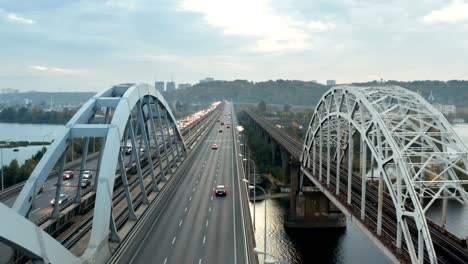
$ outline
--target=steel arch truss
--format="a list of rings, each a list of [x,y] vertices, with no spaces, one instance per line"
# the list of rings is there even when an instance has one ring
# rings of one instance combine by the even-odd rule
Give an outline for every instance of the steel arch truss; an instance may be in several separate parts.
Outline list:
[[[354,185],[358,185],[361,219],[365,220],[366,208],[366,190],[372,182],[378,183],[378,192],[376,232],[379,237],[382,233],[382,210],[385,193],[389,195],[395,208],[397,227],[395,243],[397,248],[401,249],[403,237],[412,262],[417,263],[427,258],[433,263],[438,263],[426,220],[425,213],[435,200],[441,198],[452,198],[462,202],[467,202],[467,194],[461,185],[467,182],[459,180],[458,175],[468,175],[467,149],[443,115],[416,93],[397,86],[370,87],[336,86],[327,91],[317,106],[309,125],[305,139],[301,161],[303,167],[309,169],[316,178],[325,185],[332,185],[337,195],[345,193],[347,203],[352,204]],[[412,239],[408,221],[415,221],[418,236]]]
[[[19,216],[27,216],[31,209],[32,201],[56,164],[59,164],[56,199],[60,193],[65,158],[70,144],[74,138],[84,138],[83,155],[78,186],[80,186],[90,138],[95,137],[102,138],[98,161],[95,189],[96,194],[91,233],[88,246],[82,258],[93,262],[103,262],[109,254],[108,240],[119,240],[112,211],[113,207],[113,193],[116,174],[120,174],[123,184],[127,201],[128,220],[136,219],[128,186],[123,155],[127,145],[131,143],[133,164],[136,168],[143,203],[148,202],[147,193],[142,178],[151,176],[153,191],[158,191],[158,182],[167,180],[167,177],[183,158],[187,150],[182,135],[177,126],[176,120],[164,98],[154,87],[146,84],[121,84],[99,93],[84,104],[81,108],[67,124],[62,134],[58,136],[32,173],[11,209],[0,205],[1,216],[12,221]],[[77,263],[81,261],[35,224],[21,217],[24,228],[10,233],[11,224],[3,224],[0,228],[0,240],[36,259],[50,260],[54,263]],[[158,161],[160,174],[156,177],[152,162],[148,162],[150,167],[148,174],[143,175],[140,160],[152,160],[154,156]],[[57,218],[59,214],[59,206],[56,202],[51,218]],[[80,191],[76,192],[75,202],[80,202]],[[163,161],[168,166],[162,167]]]

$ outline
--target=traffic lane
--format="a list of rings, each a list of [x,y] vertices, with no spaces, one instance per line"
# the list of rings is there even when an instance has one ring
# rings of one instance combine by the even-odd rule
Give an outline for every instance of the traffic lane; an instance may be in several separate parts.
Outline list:
[[[233,111],[233,107],[231,103],[230,109],[232,124],[232,131],[230,131],[229,135],[232,140],[231,148],[232,147],[230,152],[232,156],[231,160],[233,181],[234,187],[236,191],[234,194],[236,197],[236,212],[238,213],[238,217],[235,219],[236,229],[238,232],[236,233],[237,237],[237,246],[238,258],[242,264],[248,261],[247,242],[246,232],[244,224],[245,217],[248,217],[244,213],[243,206],[248,206],[248,202],[246,202],[247,194],[245,188],[245,184],[242,180],[241,175],[238,169],[240,164],[238,163],[243,161],[236,155],[240,154],[235,150],[239,151],[238,146],[235,130],[234,130],[237,124],[237,120],[235,115]]]
[[[189,170],[188,175],[183,180],[183,182],[177,190],[175,195],[176,199],[172,199],[167,210],[168,211],[175,207],[176,212],[170,216],[166,213],[161,217],[161,221],[157,224],[156,232],[152,233],[154,237],[160,237],[163,243],[166,248],[162,249],[158,248],[158,258],[161,263],[167,259],[171,261],[167,263],[185,263],[183,258],[184,256],[179,256],[178,250],[174,247],[182,247],[185,255],[186,245],[183,245],[184,241],[196,241],[195,235],[190,236],[191,229],[196,222],[193,219],[193,212],[200,212],[201,208],[194,208],[194,205],[199,206],[197,191],[204,183],[203,177],[209,170],[209,160],[215,156],[209,147],[206,146],[199,157],[201,159],[206,158],[201,162],[195,161],[194,166]],[[196,176],[189,180],[189,175]],[[184,229],[188,226],[189,230]],[[167,228],[168,224],[171,227]]]
[[[214,165],[217,160],[217,156],[211,156],[207,162],[199,185],[196,189],[192,201],[188,202],[189,209],[185,218],[187,223],[178,230],[178,235],[179,239],[169,257],[172,263],[197,263],[204,260],[202,259],[201,250],[205,245],[204,239],[206,243],[206,222],[213,211],[211,196],[213,191],[211,182],[214,180],[215,176],[216,168]],[[205,261],[205,263],[210,263],[209,261]],[[184,252],[184,254],[180,254],[180,252]]]
[[[203,251],[204,259],[207,259],[206,263],[243,263],[238,261],[237,253],[237,249],[235,246],[235,234],[234,223],[236,216],[234,209],[235,199],[232,183],[231,171],[229,159],[233,157],[229,153],[229,146],[226,142],[226,137],[223,141],[223,146],[221,146],[222,156],[218,166],[219,172],[215,183],[213,180],[213,187],[219,185],[225,185],[227,190],[227,195],[223,197],[218,197],[214,196],[213,205],[213,213],[209,222],[208,226],[206,247]]]
[[[199,251],[197,246],[203,244],[203,226],[208,214],[211,212],[212,208],[209,207],[211,190],[210,180],[214,178],[215,168],[214,164],[218,157],[218,150],[212,150],[211,147],[212,142],[216,142],[220,136],[213,129],[212,136],[206,141],[210,143],[203,146],[205,152],[208,157],[204,163],[201,166],[199,177],[198,186],[195,186],[195,191],[191,190],[194,194],[187,199],[187,194],[185,197],[187,212],[184,208],[185,215],[184,219],[180,219],[185,222],[179,229],[174,231],[172,241],[174,242],[174,246],[171,250],[171,254],[167,254],[168,263],[194,263],[200,261]],[[181,256],[180,252],[185,252]]]
[[[189,209],[187,202],[189,198],[189,188],[177,188],[175,192],[168,202],[165,213],[160,215],[156,220],[156,225],[149,231],[151,235],[146,238],[142,243],[140,248],[138,249],[132,262],[135,263],[145,263],[149,262],[160,263],[164,263],[168,259],[167,255],[173,250],[173,242],[177,242],[176,234],[179,227],[183,225],[190,225],[192,224],[185,216]],[[211,149],[211,145],[201,142],[200,151],[200,155],[196,156],[191,168],[188,171],[188,175],[181,181],[180,186],[194,187],[197,184],[201,184],[201,177],[205,172],[204,170],[208,159],[215,155]],[[214,129],[207,137],[208,141],[216,138],[217,134],[213,133]],[[167,263],[177,263],[172,260]],[[188,176],[193,174],[195,177]]]

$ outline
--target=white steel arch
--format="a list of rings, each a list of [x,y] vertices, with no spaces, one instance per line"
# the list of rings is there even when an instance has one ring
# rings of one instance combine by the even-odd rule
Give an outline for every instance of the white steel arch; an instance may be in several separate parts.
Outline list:
[[[462,185],[468,182],[459,180],[458,175],[468,175],[468,149],[455,132],[443,115],[416,93],[397,86],[361,87],[344,85],[333,87],[325,93],[316,107],[306,135],[301,160],[302,166],[310,169],[320,180],[330,184],[331,160],[337,164],[335,185],[336,194],[347,193],[347,203],[351,205],[351,200],[353,171],[361,171],[361,218],[364,219],[366,210],[366,190],[367,182],[375,178],[379,182],[378,195],[377,235],[382,235],[382,213],[384,188],[388,192],[396,208],[397,228],[396,247],[401,249],[402,237],[404,237],[412,263],[422,263],[425,256],[432,263],[437,263],[437,259],[424,213],[439,198],[452,198],[462,202],[468,201],[468,196]],[[408,222],[410,218],[416,223],[418,235],[417,243],[412,240]],[[360,138],[360,166],[355,166],[356,138]],[[347,178],[347,188],[342,188],[340,183]]]
[[[160,158],[158,139],[161,135],[164,149],[169,141],[173,159],[171,164],[182,158],[182,153],[187,151],[182,135],[177,126],[176,120],[163,96],[153,86],[146,84],[120,84],[101,92],[86,102],[67,124],[63,132],[56,139],[48,149],[28,179],[11,209],[4,206],[0,206],[1,215],[6,217],[3,221],[12,220],[20,216],[27,216],[31,208],[33,198],[38,192],[58,161],[60,165],[58,176],[63,172],[63,161],[72,138],[85,137],[103,137],[103,141],[98,168],[96,195],[91,235],[88,246],[81,260],[77,258],[40,228],[25,219],[20,223],[25,227],[12,233],[10,224],[0,225],[0,240],[21,250],[36,258],[59,263],[77,263],[83,260],[102,263],[110,254],[108,244],[109,236],[111,232],[111,239],[116,239],[114,230],[115,224],[112,214],[112,200],[116,168],[122,168],[123,163],[121,157],[123,149],[122,144],[131,138],[134,149],[137,150],[135,143],[136,131],[140,131],[140,142],[144,142],[146,158],[151,158],[151,150]],[[92,122],[100,109],[106,109],[102,122]],[[137,165],[138,175],[142,181],[142,175],[139,163],[139,151],[133,151]],[[155,120],[159,120],[160,135],[156,136],[155,128]],[[129,219],[134,209],[129,205]],[[136,122],[131,118],[135,111],[137,115]],[[156,180],[153,174],[153,170],[150,170],[154,184]],[[166,159],[170,152],[166,148],[165,153]],[[157,183],[153,185],[153,190],[157,191]],[[60,186],[62,177],[58,177]],[[82,166],[80,180],[83,172]],[[136,128],[132,129],[135,122]],[[126,176],[121,179],[126,181]],[[58,208],[57,202],[55,208]]]

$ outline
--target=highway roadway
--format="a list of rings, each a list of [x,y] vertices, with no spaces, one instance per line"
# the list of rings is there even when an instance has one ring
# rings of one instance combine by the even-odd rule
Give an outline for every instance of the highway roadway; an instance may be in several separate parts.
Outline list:
[[[226,128],[226,124],[231,122],[229,114],[232,108],[230,104],[226,104],[220,120],[226,122],[222,127],[219,122],[211,129],[205,141],[201,143],[198,153],[186,174],[158,217],[140,245],[132,260],[132,263],[199,263],[247,263],[246,240],[243,223],[244,223],[243,214],[241,210],[241,199],[245,199],[241,194],[240,190],[241,186],[235,165],[234,149],[232,128]],[[227,197],[216,197],[213,192],[216,185],[225,185],[227,189]],[[211,144],[218,144],[219,148],[213,151]]]

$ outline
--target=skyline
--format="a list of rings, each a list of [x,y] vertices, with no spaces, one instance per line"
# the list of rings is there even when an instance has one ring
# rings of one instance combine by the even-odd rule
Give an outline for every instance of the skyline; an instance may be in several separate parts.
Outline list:
[[[257,82],[278,79],[317,80],[321,83],[334,78],[338,83],[361,82],[383,79],[399,81],[468,79],[468,1],[423,0],[416,4],[401,0],[387,1],[345,0],[297,1],[259,0],[254,2],[245,0],[183,0],[177,1],[161,0],[57,1],[53,0],[12,2],[0,0],[0,33],[3,37],[0,46],[0,88],[11,88],[23,90],[56,91],[65,87],[77,91],[96,91],[120,82],[145,82],[152,83],[156,80],[170,80],[172,75],[177,83],[195,83],[208,76],[223,80],[245,79]]]

